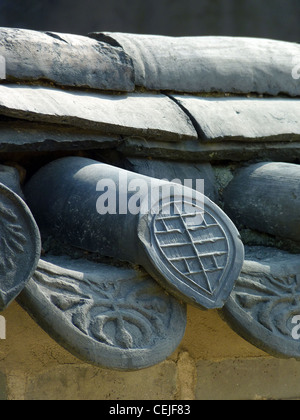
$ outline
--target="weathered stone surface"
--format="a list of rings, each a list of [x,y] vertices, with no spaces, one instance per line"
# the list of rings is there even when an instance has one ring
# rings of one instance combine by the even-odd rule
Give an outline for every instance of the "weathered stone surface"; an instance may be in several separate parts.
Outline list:
[[[242,162],[255,159],[291,162],[295,162],[295,159],[300,159],[300,142],[296,141],[290,142],[280,142],[276,141],[264,142],[235,142],[199,142],[198,139],[179,141],[168,141],[154,140],[144,137],[133,137],[124,139],[118,135],[107,136],[98,131],[60,125],[35,123],[23,120],[14,120],[0,124],[0,152],[47,152],[64,150],[69,151],[100,149],[117,149],[125,156],[131,157],[161,159],[172,162],[185,161],[191,164],[195,162],[216,162],[229,161]]]
[[[98,42],[90,38],[76,35],[47,32],[38,32],[30,30],[5,28],[0,28],[0,55],[6,59],[6,79],[9,80],[26,82],[30,81],[48,81],[58,85],[82,87],[105,90],[134,91],[134,74],[131,60],[121,48],[111,46],[106,43]]]
[[[134,64],[136,85],[150,89],[167,90],[183,92],[207,92],[254,93],[276,95],[283,92],[295,97],[300,94],[299,81],[292,78],[292,72],[299,59],[300,49],[299,44],[265,39],[230,37],[169,37],[149,35],[103,32],[89,35],[99,40],[109,42],[113,45],[121,45],[132,59]]]
[[[208,141],[273,141],[299,141],[300,137],[300,101],[296,99],[270,98],[247,98],[237,97],[215,98],[205,98],[193,96],[186,96],[174,95],[173,98],[193,117],[200,139]]]
[[[225,211],[234,221],[239,226],[243,226],[279,237],[300,242],[300,219],[299,215],[300,201],[300,165],[280,162],[260,162],[239,170],[224,192]]]
[[[131,156],[147,158],[155,158],[166,159],[171,161],[182,160],[193,162],[197,161],[201,162],[205,161],[209,162],[220,161],[232,161],[241,162],[259,159],[263,161],[268,160],[291,162],[295,162],[295,159],[300,159],[300,141],[287,142],[270,141],[266,142],[251,141],[229,141],[219,142],[191,140],[186,140],[183,142],[164,142],[134,137],[126,138],[119,146],[118,150],[127,156]]]
[[[123,142],[121,136],[106,136],[96,131],[60,125],[35,123],[21,120],[12,120],[14,121],[0,122],[0,152],[47,152],[56,151],[100,149],[115,148]]]
[[[141,94],[135,93],[123,95],[108,95],[75,91],[65,91],[57,89],[32,86],[24,86],[12,85],[0,86],[0,114],[20,119],[73,126],[88,129],[100,130],[103,134],[124,135],[138,135],[174,141],[181,139],[198,137],[188,116],[170,99],[164,95],[158,94]]]
[[[282,358],[295,358],[300,361],[300,336],[299,332],[300,312],[300,255],[291,254],[274,248],[254,247],[246,247],[246,259],[241,274],[231,295],[220,314],[236,332],[249,342],[272,355]]]
[[[175,397],[177,389],[177,373],[176,364],[170,361],[166,361],[160,364],[140,371],[128,372],[118,372],[85,365],[63,365],[43,371],[36,375],[31,375],[27,383],[25,395],[25,400],[58,400],[111,401],[118,401],[119,407],[122,407],[122,400],[152,400],[156,401],[173,400]],[[107,410],[101,410],[101,416],[106,416],[109,407],[106,406]]]
[[[243,259],[243,247],[237,230],[232,222],[220,208],[201,193],[174,183],[148,177],[108,165],[91,159],[75,157],[69,157],[56,160],[41,168],[29,181],[25,187],[25,196],[44,237],[51,236],[62,242],[78,248],[142,266],[168,291],[180,299],[201,308],[222,307],[230,293],[242,267]]]
[[[189,163],[179,161],[171,162],[166,160],[152,159],[146,159],[130,158],[130,157],[123,161],[124,168],[153,178],[164,179],[168,180],[170,182],[176,180],[184,185],[187,180],[191,180],[191,188],[197,189],[197,180],[203,180],[204,184],[204,188],[203,193],[214,202],[218,202],[217,192],[215,184],[215,179],[213,170],[211,165],[205,162],[197,163],[193,162]]]
[[[5,377],[4,373],[0,372],[0,401],[3,400],[1,401],[7,400],[7,392],[6,375]]]
[[[0,261],[0,311],[5,309],[19,294],[29,280],[37,265],[40,255],[40,249],[41,249],[39,232],[36,224],[29,209],[23,200],[11,190],[2,184],[0,184],[0,224],[1,240]]]
[[[18,169],[14,167],[0,164],[0,183],[3,184],[18,195],[19,196],[24,199],[24,198],[20,183],[20,175]]]
[[[197,363],[197,379],[195,399],[204,401],[208,400],[212,401],[225,400],[235,401],[256,400],[299,400],[300,396],[300,387],[299,383],[300,367],[299,362],[292,360],[281,360],[270,358],[257,357],[250,359],[244,359],[241,357],[238,359],[230,359],[218,361],[202,360]]]
[[[47,257],[47,260],[40,260],[36,272],[17,300],[39,324],[47,332],[60,344],[76,356],[85,361],[102,367],[126,371],[146,368],[161,362],[169,356],[177,348],[184,334],[186,325],[186,307],[165,293],[156,282],[144,273],[127,268],[116,267],[83,260],[72,260],[67,257]]]
[[[300,158],[300,142],[275,142],[235,142],[199,142],[198,139],[179,141],[163,141],[140,137],[123,138],[119,135],[107,136],[98,131],[60,125],[35,123],[21,120],[0,123],[0,152],[40,152],[66,150],[117,149],[124,155],[129,157],[161,159],[169,162],[185,161],[191,164],[195,162],[203,162],[230,161],[241,162],[255,159],[292,162]]]
[[[2,80],[6,79],[6,65],[5,58],[2,56],[0,56],[0,80]]]

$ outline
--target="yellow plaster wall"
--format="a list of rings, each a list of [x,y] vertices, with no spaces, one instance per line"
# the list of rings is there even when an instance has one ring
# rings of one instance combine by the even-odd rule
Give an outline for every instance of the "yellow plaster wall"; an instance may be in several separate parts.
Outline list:
[[[220,317],[217,311],[202,311],[188,306],[188,320],[186,333],[179,348],[165,361],[153,367],[134,372],[120,372],[96,367],[79,360],[60,346],[41,329],[17,303],[13,302],[2,314],[6,319],[6,340],[0,340],[0,371],[4,380],[0,381],[2,399],[17,400],[59,399],[86,400],[153,400],[237,399],[276,398],[300,398],[300,364],[292,360],[284,361],[272,357],[248,343],[231,330]],[[286,373],[292,374],[293,380]]]

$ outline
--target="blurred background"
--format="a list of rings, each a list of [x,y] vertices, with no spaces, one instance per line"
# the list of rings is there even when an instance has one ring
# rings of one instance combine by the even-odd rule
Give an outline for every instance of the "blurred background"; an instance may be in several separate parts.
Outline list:
[[[294,0],[38,0],[0,0],[0,26],[4,26],[82,34],[86,34],[92,31],[112,31],[180,36],[212,35],[244,36],[269,38],[300,42],[300,0]]]

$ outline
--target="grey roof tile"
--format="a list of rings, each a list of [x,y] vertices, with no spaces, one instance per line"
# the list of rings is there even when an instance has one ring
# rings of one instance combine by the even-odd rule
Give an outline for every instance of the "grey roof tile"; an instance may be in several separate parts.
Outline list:
[[[211,36],[193,37],[174,37],[105,32],[90,34],[90,36],[103,41],[109,42],[113,45],[121,45],[133,60],[136,85],[155,90],[166,90],[191,93],[204,92],[254,93],[276,95],[283,93],[293,96],[300,95],[300,84],[298,78],[292,78],[300,64],[300,44],[267,39]]]
[[[249,140],[254,141],[271,140],[273,141],[300,140],[300,100],[292,98],[288,99],[284,98],[248,98],[234,97],[220,98],[203,98],[195,96],[174,95],[175,100],[184,107],[193,118],[196,123],[200,138],[207,141],[242,141]]]
[[[25,120],[66,125],[89,129],[98,130],[103,134],[120,135],[139,135],[164,140],[176,141],[186,138],[197,138],[197,133],[188,117],[174,101],[164,95],[156,94],[142,94],[134,93],[119,95],[109,95],[76,91],[66,91],[58,89],[33,86],[0,85],[0,114]]]
[[[50,32],[40,32],[22,29],[0,28],[0,55],[6,59],[6,79],[16,81],[35,81],[44,80],[58,85],[67,86],[85,87],[94,89],[107,90],[134,91],[134,76],[132,62],[122,48],[110,46],[106,43],[102,43],[87,37],[75,35],[61,34]]]

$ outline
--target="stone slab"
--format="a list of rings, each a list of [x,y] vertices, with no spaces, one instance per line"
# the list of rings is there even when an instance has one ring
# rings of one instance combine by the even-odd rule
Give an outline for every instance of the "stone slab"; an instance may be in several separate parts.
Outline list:
[[[155,365],[163,361],[176,350],[184,335],[186,324],[186,307],[163,291],[152,278],[142,272],[127,268],[112,266],[80,259],[74,260],[67,257],[47,257],[39,262],[38,268],[32,278],[17,300],[38,323],[46,331],[60,344],[73,354],[86,362],[102,367],[124,371],[137,370]]]
[[[8,122],[0,122],[0,151],[4,153],[30,152],[76,151],[81,150],[116,149],[126,157],[160,159],[174,162],[178,161],[195,162],[215,162],[230,161],[241,162],[255,159],[276,161],[295,162],[296,159],[300,159],[300,142],[296,141],[290,142],[280,142],[276,141],[264,142],[243,142],[239,141],[213,142],[199,142],[198,139],[179,141],[167,141],[155,140],[143,137],[124,137],[117,135],[108,136],[103,134],[99,131],[65,126],[60,124],[44,124],[14,119]]]
[[[220,313],[227,323],[242,337],[252,344],[275,357],[284,358],[294,358],[300,361],[300,337],[299,332],[300,310],[300,256],[273,248],[261,247],[246,247],[246,255],[241,274],[225,306]]]
[[[165,90],[183,92],[207,92],[254,93],[274,95],[285,93],[292,96],[300,95],[300,82],[292,77],[293,68],[299,63],[300,49],[299,44],[273,40],[253,38],[206,36],[200,37],[172,37],[153,35],[145,35],[107,32],[90,34],[93,38],[110,43],[112,45],[121,45],[132,59],[134,64],[136,85],[155,90]]]
[[[43,124],[19,120],[12,120],[14,121],[0,122],[0,152],[43,152],[75,150],[104,149],[110,148],[112,149],[120,145],[123,142],[121,136],[106,136],[96,131],[87,130],[60,125]]]
[[[243,162],[255,159],[291,162],[295,162],[296,159],[300,159],[300,141],[290,142],[289,141],[283,142],[274,141],[266,142],[238,142],[234,141],[214,142],[201,142],[193,140],[186,140],[183,142],[164,142],[134,137],[128,137],[118,146],[118,150],[126,156],[161,159],[167,159],[171,161],[184,160],[188,162],[202,161],[213,162],[228,161]]]
[[[198,132],[200,139],[208,141],[249,141],[253,142],[258,141],[299,141],[300,137],[300,100],[296,99],[278,98],[247,98],[237,97],[215,98],[205,98],[193,96],[174,95],[173,98],[192,116]]]
[[[134,91],[134,74],[131,60],[120,47],[114,47],[83,36],[50,32],[40,32],[23,29],[0,28],[0,55],[5,58],[6,66],[6,80],[26,82],[31,81],[51,82],[55,84],[64,86],[85,87],[95,89],[107,90]]]
[[[0,114],[10,117],[32,121],[66,125],[89,129],[100,130],[103,134],[120,135],[137,135],[164,140],[176,141],[186,138],[196,138],[197,134],[188,116],[170,99],[166,96],[161,94],[140,94],[136,93],[120,95],[110,95],[73,91],[67,91],[51,88],[47,88],[34,86],[0,85]]]

